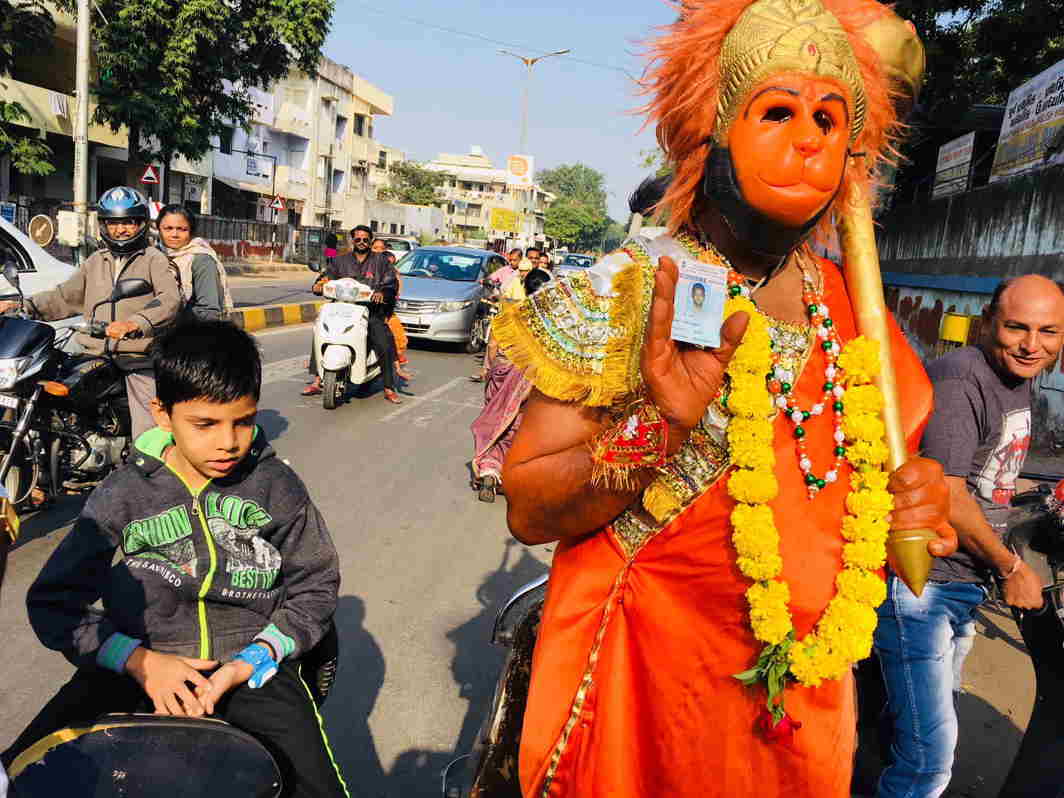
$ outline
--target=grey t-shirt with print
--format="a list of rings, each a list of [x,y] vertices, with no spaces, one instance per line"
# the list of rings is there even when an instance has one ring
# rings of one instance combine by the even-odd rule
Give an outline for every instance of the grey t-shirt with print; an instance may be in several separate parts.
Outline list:
[[[1032,384],[1030,380],[1004,381],[990,366],[982,350],[975,347],[962,347],[931,363],[927,370],[934,387],[935,409],[922,438],[922,454],[941,463],[947,476],[965,477],[969,491],[977,501],[989,524],[1004,538],[1016,481],[1024,463],[1030,442]],[[954,556],[935,559],[929,578],[933,580],[975,583],[988,581],[990,574],[989,568],[962,548]]]

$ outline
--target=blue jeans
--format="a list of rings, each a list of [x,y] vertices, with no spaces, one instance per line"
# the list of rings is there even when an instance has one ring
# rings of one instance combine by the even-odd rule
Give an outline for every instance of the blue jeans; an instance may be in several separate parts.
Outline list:
[[[938,798],[949,785],[958,735],[955,694],[961,690],[961,674],[964,661],[973,646],[975,633],[974,612],[987,596],[979,584],[928,582],[921,597],[917,598],[902,581],[891,575],[887,582],[888,597],[878,610],[879,621],[874,640],[883,673],[887,693],[889,718],[892,722],[891,763],[883,772],[878,785],[877,798]]]

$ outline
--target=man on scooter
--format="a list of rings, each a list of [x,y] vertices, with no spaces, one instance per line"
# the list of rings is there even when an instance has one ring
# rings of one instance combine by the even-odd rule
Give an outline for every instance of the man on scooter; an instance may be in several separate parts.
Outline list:
[[[385,399],[394,404],[402,404],[396,390],[395,359],[395,343],[387,321],[393,311],[398,291],[397,273],[384,254],[370,252],[374,234],[368,226],[358,225],[351,230],[353,250],[334,259],[333,264],[325,270],[312,287],[313,293],[322,294],[324,282],[344,278],[352,278],[370,287],[374,291],[368,319],[368,345],[375,353],[381,366]],[[312,353],[310,365],[315,380],[302,392],[305,397],[320,394],[322,389],[316,366],[316,353]]]
[[[124,370],[134,439],[154,426],[150,405],[155,396],[155,380],[149,353],[155,338],[175,321],[181,308],[182,296],[171,260],[148,242],[149,203],[140,192],[128,187],[114,187],[105,192],[96,204],[100,231],[105,247],[92,254],[68,280],[52,289],[30,297],[27,302],[30,313],[44,320],[51,321],[92,312],[96,305],[109,299],[118,279],[143,278],[152,285],[152,294],[119,300],[110,311],[106,304],[98,308],[101,320],[109,320],[106,341],[81,333],[76,338],[86,353],[98,355],[108,352],[117,355],[117,363]],[[0,314],[17,307],[16,301],[0,301]]]

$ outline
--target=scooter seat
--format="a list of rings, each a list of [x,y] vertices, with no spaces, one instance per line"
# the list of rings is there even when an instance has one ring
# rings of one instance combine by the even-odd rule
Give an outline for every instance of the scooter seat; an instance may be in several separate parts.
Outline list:
[[[139,714],[104,715],[90,726],[63,729],[35,743],[13,762],[9,773],[15,793],[20,798],[52,798],[71,794],[88,798],[111,798],[154,795],[169,798],[203,798],[215,796],[247,796],[251,798],[276,798],[281,789],[281,776],[274,758],[254,737],[220,720]]]

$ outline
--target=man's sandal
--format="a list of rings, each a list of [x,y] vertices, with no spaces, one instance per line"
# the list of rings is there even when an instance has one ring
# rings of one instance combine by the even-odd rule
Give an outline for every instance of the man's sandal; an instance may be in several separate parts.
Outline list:
[[[384,389],[384,398],[389,402],[395,404],[402,404],[402,400],[394,390],[388,389]]]
[[[320,385],[310,384],[305,387],[301,393],[302,396],[314,396],[322,394],[322,388]]]

